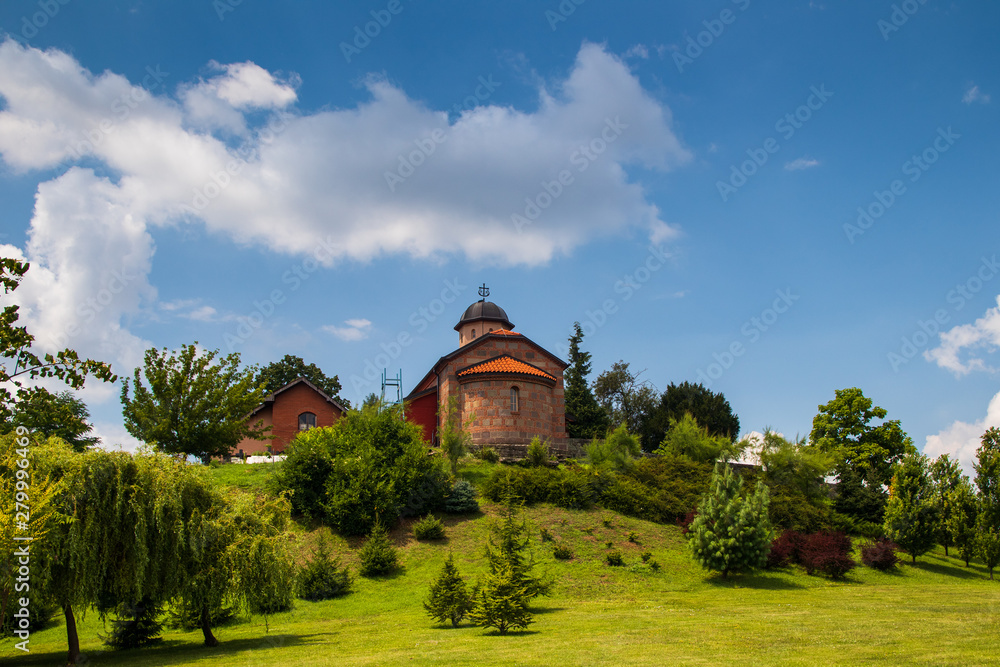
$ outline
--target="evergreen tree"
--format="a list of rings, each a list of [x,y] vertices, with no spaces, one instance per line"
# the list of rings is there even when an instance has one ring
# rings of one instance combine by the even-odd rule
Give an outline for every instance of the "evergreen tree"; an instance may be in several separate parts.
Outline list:
[[[372,529],[368,539],[359,552],[361,564],[359,572],[362,576],[368,577],[387,574],[396,568],[398,559],[397,551],[390,541],[387,530],[381,522],[377,521]]]
[[[658,403],[643,423],[640,433],[644,450],[651,451],[660,446],[668,432],[672,429],[673,420],[679,421],[688,413],[713,436],[723,436],[735,443],[739,437],[740,423],[729,402],[721,392],[715,393],[703,385],[685,381],[680,384],[671,383],[661,396]]]
[[[934,489],[934,498],[938,513],[937,534],[937,542],[943,546],[947,557],[949,547],[954,545],[949,527],[949,517],[954,510],[951,505],[951,498],[954,491],[960,484],[962,476],[958,461],[951,459],[948,454],[943,454],[930,464],[930,474]]]
[[[983,434],[974,467],[976,474],[975,482],[979,492],[979,506],[976,526],[977,538],[977,552],[989,571],[991,581],[994,569],[1000,561],[1000,428],[992,427]]]
[[[495,627],[501,635],[505,635],[510,628],[523,629],[533,622],[533,617],[526,607],[532,596],[527,586],[510,565],[502,565],[497,569],[490,572],[477,592],[474,605],[468,617],[477,625],[485,627]]]
[[[458,461],[466,454],[471,437],[464,427],[470,425],[461,423],[461,414],[458,408],[457,396],[449,396],[446,411],[443,405],[441,409],[445,412],[442,427],[439,432],[440,445],[442,450],[448,458],[451,468],[452,475],[457,475],[458,467]]]
[[[583,335],[580,323],[574,322],[574,333],[569,339],[569,366],[564,372],[565,400],[565,412],[571,419],[567,419],[567,430],[571,438],[596,438],[603,437],[610,425],[607,413],[599,405],[587,381],[587,377],[591,371],[591,354],[580,349]]]
[[[709,491],[699,503],[698,512],[688,529],[689,547],[696,560],[707,569],[721,572],[725,578],[731,572],[740,572],[764,567],[771,544],[771,525],[768,517],[769,495],[767,488],[759,481],[752,496],[742,494],[743,480],[726,463],[718,462],[715,467]]]
[[[916,564],[916,558],[930,550],[936,542],[938,531],[938,511],[934,489],[929,476],[926,457],[921,455],[911,455],[904,459],[893,476],[883,524],[886,536],[902,549],[911,555],[912,562]]]
[[[471,606],[471,598],[465,583],[453,561],[453,557],[450,553],[439,576],[431,585],[429,597],[422,605],[431,617],[441,623],[449,620],[456,628],[469,611]]]
[[[968,477],[962,475],[958,486],[950,492],[947,504],[948,508],[945,524],[950,536],[950,541],[956,548],[968,568],[971,559],[975,555],[976,543],[976,526],[978,510],[978,502]]]

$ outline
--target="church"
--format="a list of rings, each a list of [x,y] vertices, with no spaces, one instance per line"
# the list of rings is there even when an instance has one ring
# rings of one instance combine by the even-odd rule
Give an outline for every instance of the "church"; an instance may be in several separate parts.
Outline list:
[[[516,332],[504,309],[486,299],[490,290],[484,284],[479,291],[481,299],[468,307],[455,327],[459,337],[457,349],[441,357],[404,399],[407,419],[422,426],[427,441],[437,444],[438,431],[444,422],[450,399],[454,398],[460,422],[471,437],[473,446],[527,445],[535,436],[554,445],[561,445],[567,440],[565,412],[563,374],[568,364],[521,333]]]

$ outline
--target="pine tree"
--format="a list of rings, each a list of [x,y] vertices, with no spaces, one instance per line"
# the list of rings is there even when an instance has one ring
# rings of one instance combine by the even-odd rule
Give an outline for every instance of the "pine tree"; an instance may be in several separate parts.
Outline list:
[[[928,473],[926,456],[921,455],[910,455],[904,459],[893,476],[883,524],[886,536],[911,556],[912,562],[916,564],[916,558],[930,550],[936,544],[938,529],[938,514],[934,490]]]
[[[978,502],[968,477],[962,476],[959,485],[949,493],[948,506],[949,510],[946,519],[946,525],[952,543],[958,551],[959,555],[968,567],[971,559],[975,554],[976,544],[976,528],[978,509]]]
[[[388,533],[384,525],[377,521],[372,529],[368,539],[359,552],[359,556],[361,563],[359,574],[366,577],[381,575],[391,572],[397,565],[397,553],[389,538]]]
[[[700,501],[697,514],[688,531],[689,547],[694,557],[706,569],[721,572],[724,578],[730,573],[757,569],[764,566],[771,543],[771,525],[768,517],[769,495],[767,488],[759,481],[752,496],[747,497],[742,493],[743,481],[727,464],[716,463],[709,492]]]
[[[993,570],[1000,561],[1000,428],[992,427],[983,434],[974,467],[976,474],[975,482],[979,492],[979,506],[976,526],[977,538],[977,552],[990,572],[990,579],[994,579]]]
[[[610,424],[607,413],[600,406],[587,382],[587,377],[591,371],[591,353],[580,350],[580,344],[583,338],[582,328],[579,322],[574,322],[574,333],[569,339],[569,349],[568,358],[570,365],[564,372],[565,398],[565,411],[573,420],[567,420],[567,430],[571,438],[599,438],[604,436]]]
[[[534,619],[526,607],[532,596],[527,585],[510,565],[504,564],[488,575],[476,594],[475,605],[468,616],[477,625],[485,627],[495,627],[501,635],[505,635],[510,628],[525,629]]]
[[[471,600],[469,592],[464,581],[453,562],[453,557],[450,553],[439,576],[431,585],[429,598],[422,604],[431,617],[441,623],[450,620],[453,627],[457,627],[470,610]]]

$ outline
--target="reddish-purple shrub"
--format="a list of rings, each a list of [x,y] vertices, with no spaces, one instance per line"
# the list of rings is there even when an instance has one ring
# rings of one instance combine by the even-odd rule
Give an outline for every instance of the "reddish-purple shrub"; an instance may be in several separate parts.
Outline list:
[[[896,554],[898,546],[886,537],[866,544],[861,548],[861,561],[867,566],[882,571],[887,571],[891,570],[897,566],[900,560]]]
[[[686,536],[690,530],[690,526],[697,514],[697,509],[693,509],[683,516],[678,518],[676,522],[678,526],[682,528],[682,534]]]
[[[851,546],[851,539],[842,532],[820,532],[805,536],[799,550],[799,561],[806,569],[807,573],[811,574],[818,570],[833,578],[840,578],[857,565],[850,556]]]
[[[765,567],[769,569],[773,569],[782,567],[799,562],[799,552],[805,536],[795,530],[786,530],[772,542],[771,550],[768,554]]]

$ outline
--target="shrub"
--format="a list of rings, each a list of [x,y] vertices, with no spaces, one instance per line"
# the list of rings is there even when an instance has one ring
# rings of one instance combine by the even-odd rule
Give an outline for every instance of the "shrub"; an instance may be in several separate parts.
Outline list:
[[[621,552],[616,550],[610,552],[605,555],[605,559],[606,563],[610,566],[624,566],[624,561],[623,556]]]
[[[787,566],[799,562],[799,555],[803,537],[801,534],[793,530],[786,530],[773,540],[767,559],[765,567],[769,569],[773,569]]]
[[[417,516],[431,512],[443,510],[453,488],[453,483],[451,475],[440,467],[434,466],[427,470],[422,477],[418,478],[405,495],[401,495],[402,504],[399,509],[399,515],[405,517]]]
[[[444,538],[445,535],[443,523],[433,515],[428,515],[413,525],[413,531],[414,535],[417,540],[436,540]]]
[[[867,543],[861,547],[861,559],[863,564],[874,569],[882,571],[888,571],[893,569],[899,564],[900,560],[897,555],[898,545],[887,539],[881,539]]]
[[[563,560],[568,560],[572,558],[574,554],[570,548],[564,544],[560,543],[553,546],[553,555],[556,559]]]
[[[119,606],[115,618],[111,621],[112,627],[111,633],[102,639],[104,644],[115,650],[136,649],[163,641],[160,635],[163,625],[156,620],[162,611],[159,607],[147,598],[137,603],[131,604],[123,604]]]
[[[429,597],[422,605],[431,617],[441,623],[449,620],[455,628],[469,611],[471,606],[471,597],[464,581],[453,562],[453,557],[450,553],[439,576],[431,585]]]
[[[650,560],[648,563],[649,567],[654,571],[657,572],[661,569],[661,565],[655,560]]]
[[[638,534],[633,531],[629,531],[626,536],[628,541],[633,543],[638,544]]]
[[[550,531],[546,527],[542,527],[540,530],[541,541],[546,542],[553,541],[554,539]]]
[[[650,551],[646,551],[639,555],[643,563],[648,563],[652,556],[652,554]]]
[[[611,541],[606,541],[605,544],[605,548],[610,549],[613,547],[613,542]]]
[[[682,530],[682,534],[686,536],[689,532],[691,523],[692,523],[697,515],[697,509],[692,509],[682,516],[677,518],[676,523]]]
[[[500,457],[498,452],[492,447],[485,446],[475,451],[474,456],[479,459],[491,463],[499,463]]]
[[[528,446],[525,459],[525,463],[532,467],[538,467],[547,465],[549,460],[549,453],[548,446],[544,444],[537,436],[533,438]]]
[[[445,503],[445,512],[452,514],[463,514],[479,512],[479,505],[476,499],[477,494],[472,484],[466,480],[462,479],[456,481]]]
[[[604,527],[608,528],[612,527],[612,521],[610,517],[606,517],[602,519],[602,523]]]
[[[661,523],[672,518],[669,511],[664,504],[657,490],[642,483],[629,476],[617,475],[604,487],[600,497],[600,503],[606,509],[628,516]]]
[[[689,510],[697,505],[701,497],[709,488],[712,472],[712,465],[693,461],[685,457],[663,456],[638,459],[627,475],[653,491],[662,509],[663,522],[672,521],[685,515]]]
[[[378,521],[374,526],[368,539],[359,552],[361,564],[359,572],[362,576],[368,577],[386,574],[395,569],[397,565],[397,553],[389,538],[387,529]]]
[[[851,546],[851,539],[842,532],[820,532],[803,537],[799,552],[799,561],[805,567],[808,574],[812,574],[818,570],[833,578],[840,578],[857,565],[850,556]]]
[[[349,593],[352,581],[347,568],[340,565],[339,559],[331,558],[328,551],[325,539],[321,539],[312,560],[300,569],[297,581],[297,594],[299,598],[311,601],[319,601],[335,598]]]

